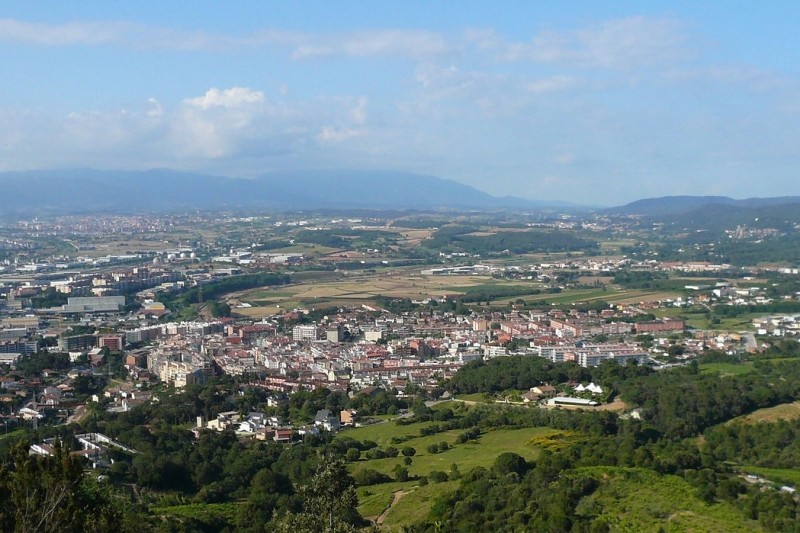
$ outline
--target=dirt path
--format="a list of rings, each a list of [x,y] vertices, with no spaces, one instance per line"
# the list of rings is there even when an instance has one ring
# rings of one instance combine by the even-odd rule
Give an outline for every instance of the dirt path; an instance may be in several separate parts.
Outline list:
[[[402,490],[398,490],[393,493],[393,500],[381,514],[377,517],[376,522],[379,525],[383,523],[392,507],[396,505],[408,492]]]

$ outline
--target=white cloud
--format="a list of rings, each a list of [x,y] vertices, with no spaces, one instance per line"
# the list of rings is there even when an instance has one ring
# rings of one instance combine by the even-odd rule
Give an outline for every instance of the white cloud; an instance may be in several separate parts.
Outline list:
[[[303,157],[314,159],[313,151],[326,144],[340,144],[351,139],[364,138],[368,130],[367,98],[361,97],[327,98],[307,101],[271,100],[261,91],[246,87],[210,88],[203,95],[186,98],[170,106],[153,97],[143,100],[140,105],[125,109],[76,111],[59,118],[40,111],[0,111],[0,169],[21,169],[43,167],[88,166],[115,168],[136,168],[169,167],[179,169],[208,171],[213,168],[223,173],[257,174],[268,162],[279,160],[284,162]]]
[[[505,39],[492,30],[472,30],[465,35],[466,39],[480,49],[494,54],[500,60],[513,62],[524,61],[582,67],[617,68],[632,68],[669,62],[686,55],[685,45],[688,39],[685,24],[679,20],[642,17],[631,17],[606,21],[581,30],[561,31],[545,31],[536,35],[528,42],[512,42]]]
[[[418,59],[442,55],[450,51],[452,47],[440,33],[421,30],[384,29],[326,34],[265,29],[245,36],[181,30],[114,21],[83,21],[55,24],[29,22],[13,19],[0,19],[0,41],[45,46],[95,46],[110,45],[139,50],[211,51],[271,48],[286,49],[290,58],[298,60],[336,55],[354,57],[398,56]]]
[[[711,65],[702,67],[675,69],[667,70],[662,73],[662,77],[667,81],[684,83],[707,82],[713,82],[731,85],[737,85],[755,91],[767,91],[786,88],[797,87],[797,82],[785,76],[769,70],[743,65]]]
[[[343,40],[342,49],[347,55],[368,57],[370,56],[395,55],[419,58],[444,54],[449,51],[449,46],[441,35],[433,32],[417,30],[378,30],[347,35]]]
[[[95,45],[113,43],[121,28],[119,24],[98,22],[77,22],[54,25],[28,22],[12,19],[0,19],[0,41],[15,42],[49,46],[68,45]]]
[[[530,81],[525,84],[525,89],[529,92],[536,94],[540,94],[557,92],[575,87],[577,84],[577,80],[571,76],[561,75],[557,75],[549,77],[537,79]]]
[[[205,110],[216,107],[231,108],[240,108],[253,105],[262,104],[265,100],[263,92],[252,90],[248,88],[238,87],[221,90],[217,88],[211,88],[203,96],[184,100],[189,105],[198,107]]]
[[[342,129],[328,126],[329,127],[323,127],[318,136],[317,139],[323,142],[340,142],[363,135],[363,131],[355,129],[347,128]]]

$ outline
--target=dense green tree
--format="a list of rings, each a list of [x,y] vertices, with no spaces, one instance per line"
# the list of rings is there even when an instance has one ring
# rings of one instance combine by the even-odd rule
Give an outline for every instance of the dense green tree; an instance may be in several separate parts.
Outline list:
[[[291,533],[302,531],[312,533],[342,533],[355,531],[363,521],[357,510],[358,500],[355,491],[355,481],[348,471],[343,460],[332,456],[327,456],[321,459],[318,470],[309,483],[300,487],[298,493],[301,504],[301,511],[287,513],[275,520],[275,531]]]

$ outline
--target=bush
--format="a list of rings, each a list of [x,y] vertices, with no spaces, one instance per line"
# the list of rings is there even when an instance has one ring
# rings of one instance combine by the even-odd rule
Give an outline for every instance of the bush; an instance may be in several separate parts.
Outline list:
[[[429,479],[435,483],[440,483],[448,481],[448,477],[447,473],[440,471],[432,471],[428,476]]]
[[[374,485],[391,481],[390,477],[373,469],[362,469],[354,473],[353,477],[358,485],[363,486]]]
[[[433,420],[438,421],[444,421],[451,420],[454,416],[453,412],[450,408],[446,408],[435,412],[433,416]]]
[[[525,459],[519,455],[511,452],[505,452],[498,456],[493,466],[493,470],[502,475],[514,472],[519,475],[523,475],[528,469],[528,465]]]
[[[416,452],[415,448],[408,446],[404,446],[401,451],[402,455],[407,456],[405,457],[410,457],[415,456]]]
[[[399,454],[399,450],[395,447],[390,446],[383,451],[386,455],[386,457],[395,457]]]
[[[405,482],[409,480],[409,474],[408,469],[400,465],[396,465],[392,472],[394,472],[396,481],[401,482]]]
[[[361,455],[361,451],[356,448],[349,448],[346,453],[346,460],[349,462],[354,462],[359,460]]]
[[[435,454],[439,453],[439,445],[435,444],[432,444],[426,447],[427,452],[431,454]]]
[[[366,452],[366,457],[371,460],[380,459],[382,459],[386,457],[386,455],[384,451],[378,448],[374,448],[369,450]]]

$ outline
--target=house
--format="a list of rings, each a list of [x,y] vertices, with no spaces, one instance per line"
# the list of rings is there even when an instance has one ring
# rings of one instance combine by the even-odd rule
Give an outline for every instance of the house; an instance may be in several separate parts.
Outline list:
[[[38,411],[38,410],[26,407],[22,407],[18,412],[19,416],[26,420],[39,419],[44,418],[44,415]]]
[[[540,401],[539,400],[542,398],[542,394],[535,392],[532,390],[522,395],[523,402],[527,403]]]
[[[556,388],[550,385],[542,385],[536,386],[531,388],[530,391],[538,394],[546,398],[551,398],[556,396],[557,392]]]
[[[236,432],[255,433],[263,429],[272,424],[272,420],[277,417],[268,417],[264,412],[250,412],[245,420],[241,422]]]
[[[345,410],[340,411],[340,421],[342,426],[351,426],[355,425],[355,423],[357,416],[357,411],[353,409]]]
[[[277,428],[274,432],[273,440],[276,442],[281,442],[286,443],[291,442],[294,433],[293,429],[289,428]]]
[[[322,428],[328,431],[334,432],[339,430],[341,426],[339,418],[332,414],[330,410],[326,409],[322,409],[317,412],[314,421],[314,425]]]
[[[240,421],[241,417],[237,411],[230,411],[228,412],[223,412],[218,414],[216,419],[210,421],[206,424],[206,428],[218,431],[224,431]]]
[[[267,407],[276,407],[281,408],[286,406],[289,402],[288,396],[284,393],[279,393],[279,394],[267,397]]]

